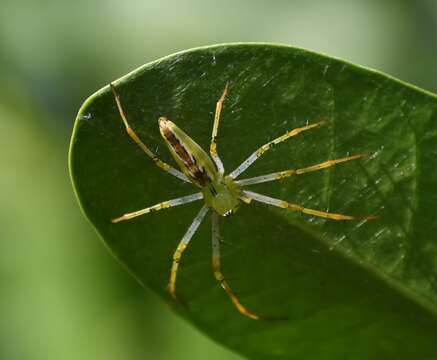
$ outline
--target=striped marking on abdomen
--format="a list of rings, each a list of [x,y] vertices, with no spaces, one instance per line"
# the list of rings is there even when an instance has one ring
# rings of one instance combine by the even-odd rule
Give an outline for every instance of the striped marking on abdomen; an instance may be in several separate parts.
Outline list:
[[[167,120],[164,118],[159,118],[159,124],[161,132],[176,154],[178,158],[182,161],[188,171],[190,177],[201,186],[204,187],[208,185],[211,181],[211,179],[203,168],[197,164],[197,161],[193,154],[188,151],[186,147],[171,129],[167,124]]]

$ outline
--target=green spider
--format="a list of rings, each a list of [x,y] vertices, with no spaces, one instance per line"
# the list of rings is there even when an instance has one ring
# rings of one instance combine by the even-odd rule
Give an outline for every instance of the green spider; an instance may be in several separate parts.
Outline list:
[[[314,123],[292,130],[260,147],[230,173],[226,176],[223,164],[217,153],[217,135],[223,103],[228,92],[228,83],[216,105],[210,148],[210,156],[192,139],[183,131],[172,122],[164,117],[160,117],[158,121],[161,134],[165,142],[181,171],[160,160],[139,138],[129,124],[122,107],[120,98],[111,82],[110,86],[117,105],[118,110],[128,134],[146,154],[158,167],[185,182],[190,182],[202,190],[194,194],[162,202],[140,210],[128,213],[111,220],[114,223],[134,218],[147,213],[180,205],[203,199],[205,203],[191,224],[174,252],[168,287],[169,294],[176,300],[176,278],[179,264],[183,253],[209,210],[212,212],[212,263],[214,275],[230,298],[233,304],[240,313],[252,319],[258,320],[267,318],[254,313],[243,306],[225,279],[221,270],[220,253],[219,215],[226,217],[236,213],[241,202],[250,204],[252,200],[278,207],[311,215],[336,220],[374,219],[374,216],[358,217],[315,210],[247,190],[245,186],[278,180],[292,176],[320,170],[344,162],[360,158],[365,154],[360,154],[327,161],[304,168],[287,170],[241,180],[235,180],[241,174],[274,145],[278,144],[304,131],[321,126],[322,122]]]

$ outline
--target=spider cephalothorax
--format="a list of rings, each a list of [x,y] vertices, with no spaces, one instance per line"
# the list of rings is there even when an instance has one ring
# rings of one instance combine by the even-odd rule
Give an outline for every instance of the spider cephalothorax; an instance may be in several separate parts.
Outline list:
[[[205,202],[208,206],[215,210],[219,215],[224,216],[229,216],[235,213],[238,209],[240,204],[241,198],[241,188],[233,179],[228,176],[223,176],[225,177],[220,177],[209,185],[207,188],[202,191]]]

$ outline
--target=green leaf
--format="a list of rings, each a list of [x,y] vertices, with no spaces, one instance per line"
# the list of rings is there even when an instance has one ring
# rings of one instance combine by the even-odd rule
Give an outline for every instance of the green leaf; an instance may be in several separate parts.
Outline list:
[[[178,277],[177,291],[188,307],[172,304],[166,290],[173,251],[201,206],[198,202],[146,215],[131,221],[112,225],[110,218],[166,200],[196,192],[196,188],[160,171],[126,134],[109,87],[104,87],[85,102],[78,115],[71,144],[70,165],[73,182],[83,210],[94,225],[111,251],[141,283],[153,289],[179,313],[217,341],[253,359],[386,359],[435,358],[437,331],[437,96],[382,74],[338,60],[296,48],[261,44],[236,44],[200,48],[176,54],[143,66],[115,82],[130,123],[145,143],[165,161],[174,164],[158,130],[157,117],[166,115],[204,148],[208,150],[215,106],[226,82],[230,81],[230,93],[225,102],[218,139],[218,151],[229,173],[259,146],[291,129],[322,118],[328,119],[324,126],[301,134],[277,146],[254,164],[241,178],[316,164],[326,160],[364,152],[371,156],[317,172],[293,177],[283,181],[255,185],[250,189],[311,208],[353,215],[379,215],[379,220],[346,222],[315,218],[257,203],[242,206],[233,217],[221,219],[223,271],[244,305],[261,315],[288,316],[288,321],[253,321],[240,315],[215,280],[211,270],[211,222],[209,218],[202,224],[183,257]]]

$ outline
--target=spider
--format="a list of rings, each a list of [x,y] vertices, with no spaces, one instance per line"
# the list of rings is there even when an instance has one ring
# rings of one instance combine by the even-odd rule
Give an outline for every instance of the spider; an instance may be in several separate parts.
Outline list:
[[[247,190],[246,186],[283,179],[295,175],[299,175],[328,168],[337,164],[360,158],[366,154],[359,154],[326,161],[318,164],[303,168],[286,170],[240,180],[235,180],[240,175],[273,146],[282,142],[305,131],[319,127],[323,121],[296,128],[275,139],[268,142],[257,149],[233,171],[226,175],[223,164],[217,152],[217,136],[221,112],[225,98],[228,93],[229,83],[227,83],[221,96],[216,105],[213,127],[209,152],[211,157],[191,138],[171,121],[164,117],[160,117],[158,121],[160,132],[170,152],[181,171],[162,161],[144,144],[130,126],[122,106],[120,97],[112,83],[110,85],[121,118],[127,133],[152,161],[162,170],[176,177],[182,181],[191,183],[199,188],[201,192],[166,201],[132,212],[127,213],[110,221],[114,223],[132,219],[151,212],[185,204],[203,199],[204,204],[182,238],[174,253],[168,286],[168,290],[172,298],[176,301],[176,278],[182,255],[205,217],[210,210],[212,214],[212,264],[214,276],[221,285],[238,311],[243,315],[255,320],[270,319],[253,312],[242,304],[225,279],[221,269],[220,250],[219,216],[229,217],[237,211],[241,202],[248,204],[255,201],[270,205],[319,217],[336,220],[349,220],[374,219],[374,216],[359,217],[310,209],[302,206]]]

